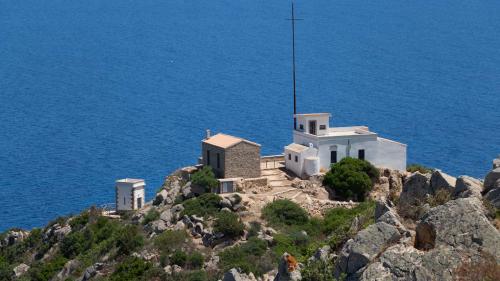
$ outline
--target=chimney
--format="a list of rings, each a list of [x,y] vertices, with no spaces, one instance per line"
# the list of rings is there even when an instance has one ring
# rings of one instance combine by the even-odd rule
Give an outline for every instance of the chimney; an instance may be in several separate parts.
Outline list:
[[[211,133],[210,129],[207,129],[206,132],[206,139],[209,139],[211,137]]]

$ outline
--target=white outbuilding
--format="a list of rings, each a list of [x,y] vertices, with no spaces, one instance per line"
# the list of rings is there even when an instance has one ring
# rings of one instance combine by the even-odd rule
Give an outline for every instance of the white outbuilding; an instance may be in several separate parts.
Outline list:
[[[138,179],[124,178],[116,181],[116,211],[124,211],[140,209],[144,206],[145,198],[145,181],[142,179]]]
[[[342,127],[330,127],[330,113],[313,113],[311,114],[296,114],[297,127],[293,132],[293,143],[285,147],[285,167],[300,177],[307,177],[328,170],[330,166],[345,157],[351,157],[366,160],[378,167],[384,167],[397,170],[406,170],[406,155],[407,145],[401,143],[380,137],[377,133],[371,132],[368,127],[364,126]]]

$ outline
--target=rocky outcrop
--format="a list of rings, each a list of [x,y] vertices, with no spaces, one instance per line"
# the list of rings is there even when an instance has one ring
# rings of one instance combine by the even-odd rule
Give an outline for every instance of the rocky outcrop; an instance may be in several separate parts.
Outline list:
[[[232,269],[225,273],[223,277],[222,281],[255,281],[257,280],[253,274],[254,273],[246,274],[241,272],[241,270],[233,268]]]
[[[403,185],[402,192],[400,196],[400,204],[405,205],[414,205],[424,201],[428,194],[432,193],[430,182],[431,176],[430,174],[423,174],[416,172],[407,178]]]
[[[342,273],[346,273],[349,278],[352,275],[357,275],[359,270],[364,267],[386,248],[399,240],[401,236],[397,228],[384,222],[378,222],[375,224],[371,225],[357,234],[354,238],[349,240],[342,248],[340,255],[336,264],[334,275],[337,279]]]
[[[499,179],[500,181],[500,167],[492,170],[486,175],[484,182],[484,192],[486,193],[495,188],[496,183]]]
[[[87,281],[96,276],[99,270],[103,269],[104,265],[103,263],[96,263],[86,268],[81,279],[79,280],[83,281]]]
[[[15,267],[14,266],[13,272],[15,277],[17,278],[21,276],[27,272],[30,268],[31,267],[23,263],[22,263]]]
[[[297,281],[302,279],[302,277],[300,271],[300,266],[297,262],[293,256],[285,252],[280,259],[278,267],[278,272],[274,280],[275,281]]]
[[[65,280],[80,267],[81,263],[81,262],[75,259],[76,260],[71,260],[67,262],[66,263],[62,269],[56,276],[55,280]]]
[[[28,231],[20,230],[11,230],[7,232],[2,240],[0,240],[0,247],[5,247],[10,246],[22,241],[29,236],[29,232]]]
[[[396,210],[394,205],[391,201],[387,200],[381,200],[376,202],[375,215],[375,222],[384,222],[391,225],[395,226],[401,233],[406,232],[406,229],[401,222],[401,219]]]
[[[43,236],[43,240],[46,241],[51,241],[49,240],[54,239],[57,241],[62,241],[66,235],[68,235],[71,231],[71,226],[69,225],[60,225],[58,222],[50,227],[44,232]]]
[[[445,189],[450,192],[455,188],[456,182],[456,178],[449,175],[445,173],[440,170],[434,170],[431,176],[430,183],[431,190],[432,194],[434,194],[440,189]]]
[[[489,192],[485,194],[484,198],[485,198],[493,204],[496,208],[500,208],[500,180],[498,180],[495,185],[494,189],[490,190]]]
[[[192,174],[198,170],[198,168],[193,166],[189,166],[178,170],[171,174],[172,175],[167,176],[160,190],[153,201],[153,205],[157,206],[162,205],[170,205],[174,204],[175,200],[178,196],[183,195],[190,197],[192,193],[191,187],[189,181],[191,173]]]
[[[450,201],[443,205],[435,207],[423,216],[416,229],[416,235],[415,248],[426,250],[441,246],[447,246],[465,249],[473,249],[477,251],[484,250],[491,253],[500,263],[500,233],[490,222],[485,215],[481,201],[476,198],[464,198]]]
[[[467,176],[461,176],[457,179],[455,188],[452,193],[452,197],[455,198],[463,198],[472,197],[481,198],[481,194],[483,187],[483,186],[480,180]]]

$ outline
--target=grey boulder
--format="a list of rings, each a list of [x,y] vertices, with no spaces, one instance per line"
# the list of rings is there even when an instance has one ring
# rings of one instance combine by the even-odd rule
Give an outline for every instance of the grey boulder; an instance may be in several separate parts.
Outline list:
[[[256,281],[256,279],[253,273],[247,274],[241,272],[241,270],[234,268],[233,268],[224,274],[222,281]]]
[[[480,180],[467,176],[461,176],[457,178],[455,189],[453,190],[452,197],[455,198],[461,198],[474,197],[481,198],[481,194],[483,187],[483,186]]]
[[[486,175],[484,182],[484,192],[486,193],[491,190],[495,188],[495,184],[500,178],[500,167],[492,170]]]

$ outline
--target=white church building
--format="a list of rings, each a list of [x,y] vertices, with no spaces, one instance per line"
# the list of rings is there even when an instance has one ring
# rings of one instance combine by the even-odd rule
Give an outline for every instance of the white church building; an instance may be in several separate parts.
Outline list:
[[[368,127],[364,126],[344,127],[329,127],[331,114],[327,113],[312,113],[310,114],[295,114],[297,127],[293,132],[293,143],[285,147],[285,167],[300,177],[305,177],[327,171],[332,164],[336,163],[345,157],[349,157],[367,160],[377,167],[384,167],[399,170],[406,170],[406,155],[407,145],[401,143],[380,137],[377,133],[371,132]]]

